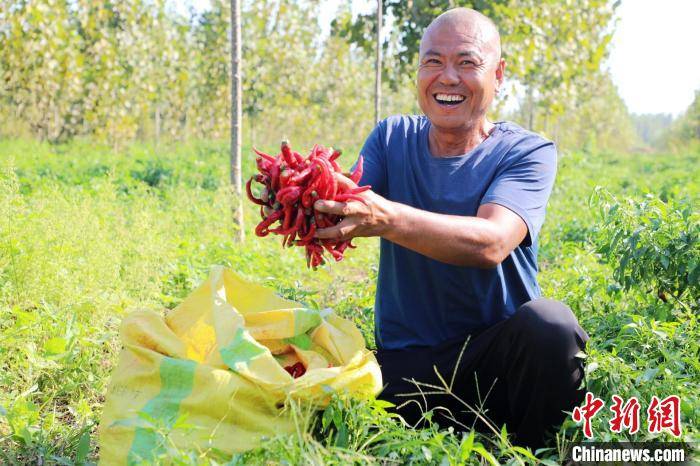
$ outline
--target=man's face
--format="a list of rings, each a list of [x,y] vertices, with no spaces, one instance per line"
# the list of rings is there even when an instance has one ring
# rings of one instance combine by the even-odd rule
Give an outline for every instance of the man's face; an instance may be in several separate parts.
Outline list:
[[[502,82],[505,63],[500,57],[493,35],[488,33],[478,22],[465,23],[438,23],[426,33],[421,43],[419,68],[417,76],[418,101],[422,110],[434,126],[444,129],[455,130],[471,128],[484,116],[494,98],[496,88]]]

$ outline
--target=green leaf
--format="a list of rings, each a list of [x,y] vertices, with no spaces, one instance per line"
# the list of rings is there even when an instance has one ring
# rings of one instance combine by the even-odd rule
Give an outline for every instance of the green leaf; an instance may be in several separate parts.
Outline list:
[[[46,341],[44,345],[44,350],[47,355],[52,356],[59,355],[65,353],[67,346],[67,342],[65,338],[59,337],[53,337]]]
[[[383,409],[395,407],[395,404],[392,403],[388,401],[380,399],[377,399],[372,402],[373,406],[380,408],[385,408]]]
[[[90,450],[90,435],[89,431],[85,431],[80,438],[76,453],[76,463],[84,463]]]
[[[659,372],[659,368],[653,367],[655,368],[647,368],[641,376],[637,379],[637,383],[644,382],[648,382],[654,379],[658,373]]]
[[[423,446],[421,446],[421,448],[423,455],[428,462],[432,461],[432,452],[427,447]]]
[[[518,446],[513,446],[512,449],[525,457],[534,461],[536,462],[539,460],[532,453],[531,451],[525,448]]]
[[[474,446],[474,450],[490,463],[491,465],[495,466],[499,466],[499,464],[495,457],[489,452],[479,443]]]
[[[472,430],[467,438],[461,443],[460,448],[460,457],[462,462],[466,462],[470,457],[473,450],[474,441],[475,437],[475,432]]]

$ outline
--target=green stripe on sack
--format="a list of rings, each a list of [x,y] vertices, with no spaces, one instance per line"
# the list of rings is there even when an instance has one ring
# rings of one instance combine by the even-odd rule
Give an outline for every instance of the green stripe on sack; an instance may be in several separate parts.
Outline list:
[[[239,326],[230,344],[220,350],[220,354],[225,364],[234,371],[238,370],[236,366],[242,363],[246,363],[251,360],[267,352],[268,349],[253,339],[247,331]]]
[[[304,333],[311,329],[316,327],[321,324],[322,319],[318,310],[308,309],[296,309],[294,312],[294,336]]]
[[[292,344],[303,350],[310,350],[312,346],[313,342],[307,333],[302,333],[302,334],[294,336],[295,337],[285,338],[283,341],[286,343]]]
[[[163,448],[163,430],[169,431],[178,419],[181,401],[192,393],[197,363],[189,360],[181,360],[168,357],[164,357],[160,365],[160,376],[161,390],[155,397],[148,401],[140,413],[146,420],[155,425],[147,427],[136,427],[135,434],[127,459],[127,464],[136,465],[150,462]]]

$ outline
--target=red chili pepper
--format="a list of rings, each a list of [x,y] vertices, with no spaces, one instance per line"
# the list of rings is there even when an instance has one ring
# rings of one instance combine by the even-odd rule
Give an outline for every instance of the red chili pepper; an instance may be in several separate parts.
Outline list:
[[[257,150],[258,149],[253,148],[254,151],[257,155],[271,163],[275,161],[275,158],[272,156]]]
[[[318,228],[325,228],[329,226],[334,226],[330,222],[328,218],[322,213],[314,210],[314,214],[315,224]]]
[[[352,200],[360,202],[364,204],[366,204],[366,203],[365,199],[357,195],[348,193],[349,194],[340,194],[335,197],[336,202],[346,202]]]
[[[283,246],[300,246],[305,248],[308,267],[316,268],[326,262],[324,255],[326,252],[337,261],[342,260],[345,249],[354,247],[350,241],[320,240],[314,237],[317,228],[327,228],[336,224],[342,220],[342,216],[325,214],[315,211],[313,203],[320,198],[342,202],[354,201],[366,202],[359,194],[369,189],[369,185],[350,189],[338,183],[335,174],[343,172],[335,160],[342,154],[339,150],[330,150],[322,146],[315,145],[306,159],[297,152],[293,151],[287,142],[282,142],[281,151],[276,157],[254,150],[258,155],[256,162],[259,171],[246,185],[246,192],[251,201],[260,206],[261,222],[256,228],[256,235],[265,236],[271,232],[281,235]],[[361,155],[350,177],[356,183],[361,179],[363,168],[363,158]],[[255,197],[251,188],[252,180],[262,184],[264,188],[260,199]],[[275,228],[269,228],[276,220],[281,224]]]
[[[371,187],[370,185],[367,185],[359,187],[349,190],[349,194],[358,194],[366,191],[371,189]]]
[[[246,185],[246,192],[249,199],[254,203],[258,205],[263,206],[267,205],[267,204],[253,195],[251,189],[251,183],[253,180],[252,176],[247,182]]]
[[[299,185],[306,181],[311,174],[312,173],[312,169],[311,167],[307,167],[302,171],[290,178],[289,183],[292,185]]]
[[[315,223],[312,223],[309,228],[309,230],[307,234],[299,240],[297,242],[298,245],[305,245],[309,243],[309,241],[313,240],[314,235],[316,231],[316,227]]]
[[[314,160],[317,156],[318,149],[318,145],[316,143],[313,147],[309,156],[309,161],[310,161]]]
[[[298,186],[287,186],[277,192],[276,198],[279,203],[283,205],[287,205],[294,204],[298,199],[302,192],[302,188]]]
[[[270,166],[271,168],[271,163],[266,160],[262,158],[258,157],[257,159],[256,157],[256,164],[258,169],[262,172],[269,172]]]
[[[293,155],[291,151],[291,149],[287,141],[282,141],[281,146],[281,150],[283,158],[287,165],[292,166],[296,164],[296,160]]]
[[[269,233],[268,227],[282,216],[282,211],[276,211],[264,220],[256,227],[255,232],[257,236],[263,237],[268,235]]]
[[[280,170],[279,163],[277,160],[271,165],[270,170],[271,186],[274,191],[275,189],[275,191],[279,189],[279,180]]]
[[[292,365],[286,366],[283,368],[294,378],[298,378],[305,374],[306,370],[305,366],[300,362],[296,363]]]
[[[310,208],[317,199],[318,195],[316,189],[320,183],[320,178],[316,178],[303,193],[301,198],[302,204],[305,208]]]
[[[318,160],[323,164],[324,168],[323,174],[325,178],[325,189],[322,191],[321,196],[322,199],[334,199],[337,192],[337,181],[334,175],[334,169],[326,159],[319,158]]]
[[[293,154],[294,157],[297,163],[297,165],[302,165],[304,164],[304,160],[303,158],[298,152],[294,151]]]
[[[334,249],[334,246],[331,241],[327,240],[322,240],[322,244],[325,249],[331,254],[336,261],[340,261],[343,257],[342,253]]]
[[[287,168],[280,170],[279,185],[279,189],[283,189],[288,186],[290,175],[291,177],[292,171],[292,170],[288,168]]]
[[[283,226],[284,230],[288,230],[292,224],[293,206],[289,204],[287,204],[284,208],[284,215]]]
[[[297,210],[297,214],[294,226],[296,231],[301,231],[302,227],[302,225],[305,219],[305,215],[304,208],[300,206],[299,206]]]
[[[363,157],[364,156],[360,155],[357,163],[354,170],[353,171],[350,176],[350,178],[355,184],[359,183],[363,173]]]
[[[343,254],[345,250],[348,246],[351,243],[348,241],[343,241],[339,243],[336,245],[335,250]]]

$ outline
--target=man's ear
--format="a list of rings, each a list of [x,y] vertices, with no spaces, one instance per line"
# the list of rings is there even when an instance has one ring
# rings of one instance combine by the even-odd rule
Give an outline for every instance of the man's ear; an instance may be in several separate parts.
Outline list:
[[[505,59],[501,58],[496,69],[496,91],[498,92],[503,84],[506,64]]]

